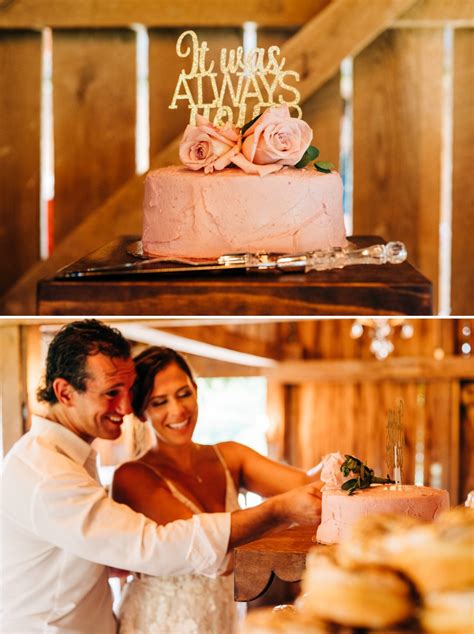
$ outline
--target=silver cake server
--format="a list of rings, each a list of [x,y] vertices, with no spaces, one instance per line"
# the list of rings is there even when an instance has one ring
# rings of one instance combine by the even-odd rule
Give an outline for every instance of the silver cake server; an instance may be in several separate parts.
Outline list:
[[[343,268],[350,265],[371,264],[399,264],[405,261],[407,257],[407,251],[403,242],[389,242],[385,244],[376,244],[366,247],[357,249],[351,248],[336,248],[291,255],[282,255],[263,253],[230,254],[221,256],[215,260],[200,262],[163,260],[163,258],[153,258],[116,265],[93,266],[79,270],[59,271],[60,277],[71,279],[97,277],[107,275],[131,275],[192,272],[243,269],[252,272],[276,271],[285,272],[300,272],[319,271]]]

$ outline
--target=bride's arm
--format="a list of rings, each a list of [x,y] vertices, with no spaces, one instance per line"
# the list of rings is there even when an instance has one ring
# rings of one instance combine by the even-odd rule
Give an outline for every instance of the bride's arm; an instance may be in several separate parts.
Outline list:
[[[289,491],[294,488],[314,482],[320,482],[320,475],[321,465],[317,465],[308,471],[274,461],[262,455],[250,448],[237,442],[227,442],[218,444],[226,462],[233,472],[238,474],[239,486],[264,497],[268,497]]]
[[[115,501],[126,504],[134,510],[143,514],[157,523],[163,525],[178,519],[187,519],[192,517],[191,510],[174,497],[169,490],[164,480],[157,475],[146,466],[137,462],[130,462],[119,467],[115,473],[112,485],[112,496]]]

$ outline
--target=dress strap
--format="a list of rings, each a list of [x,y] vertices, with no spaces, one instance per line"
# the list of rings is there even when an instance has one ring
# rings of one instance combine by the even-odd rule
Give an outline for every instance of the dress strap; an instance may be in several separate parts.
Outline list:
[[[155,467],[142,461],[142,463],[146,466],[162,479],[165,482],[173,496],[176,499],[188,508],[191,512],[195,514],[199,514],[203,512],[194,502],[186,497],[176,486],[172,481],[162,475],[160,471]]]
[[[225,474],[226,478],[226,498],[225,511],[231,511],[238,510],[240,507],[238,500],[238,493],[236,489],[235,483],[233,478],[222,454],[217,445],[213,445],[214,450],[224,469]]]

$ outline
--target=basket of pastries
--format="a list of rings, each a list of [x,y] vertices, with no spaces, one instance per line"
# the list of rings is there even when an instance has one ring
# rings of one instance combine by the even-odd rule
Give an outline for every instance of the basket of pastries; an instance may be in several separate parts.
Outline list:
[[[242,627],[242,634],[318,634],[323,633],[346,634],[393,634],[397,633],[474,634],[474,508],[456,507],[443,513],[434,521],[429,522],[402,515],[369,515],[354,524],[350,538],[337,545],[326,546],[318,545],[308,553],[301,594],[293,606],[283,606],[250,611]]]

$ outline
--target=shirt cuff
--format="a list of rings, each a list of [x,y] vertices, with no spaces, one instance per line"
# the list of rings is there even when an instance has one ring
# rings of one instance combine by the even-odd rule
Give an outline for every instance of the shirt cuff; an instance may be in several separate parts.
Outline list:
[[[193,515],[192,519],[193,523],[193,529],[191,543],[187,556],[187,560],[196,572],[205,576],[212,577],[218,575],[226,570],[228,559],[227,551],[230,536],[231,522],[231,513],[209,513]]]

